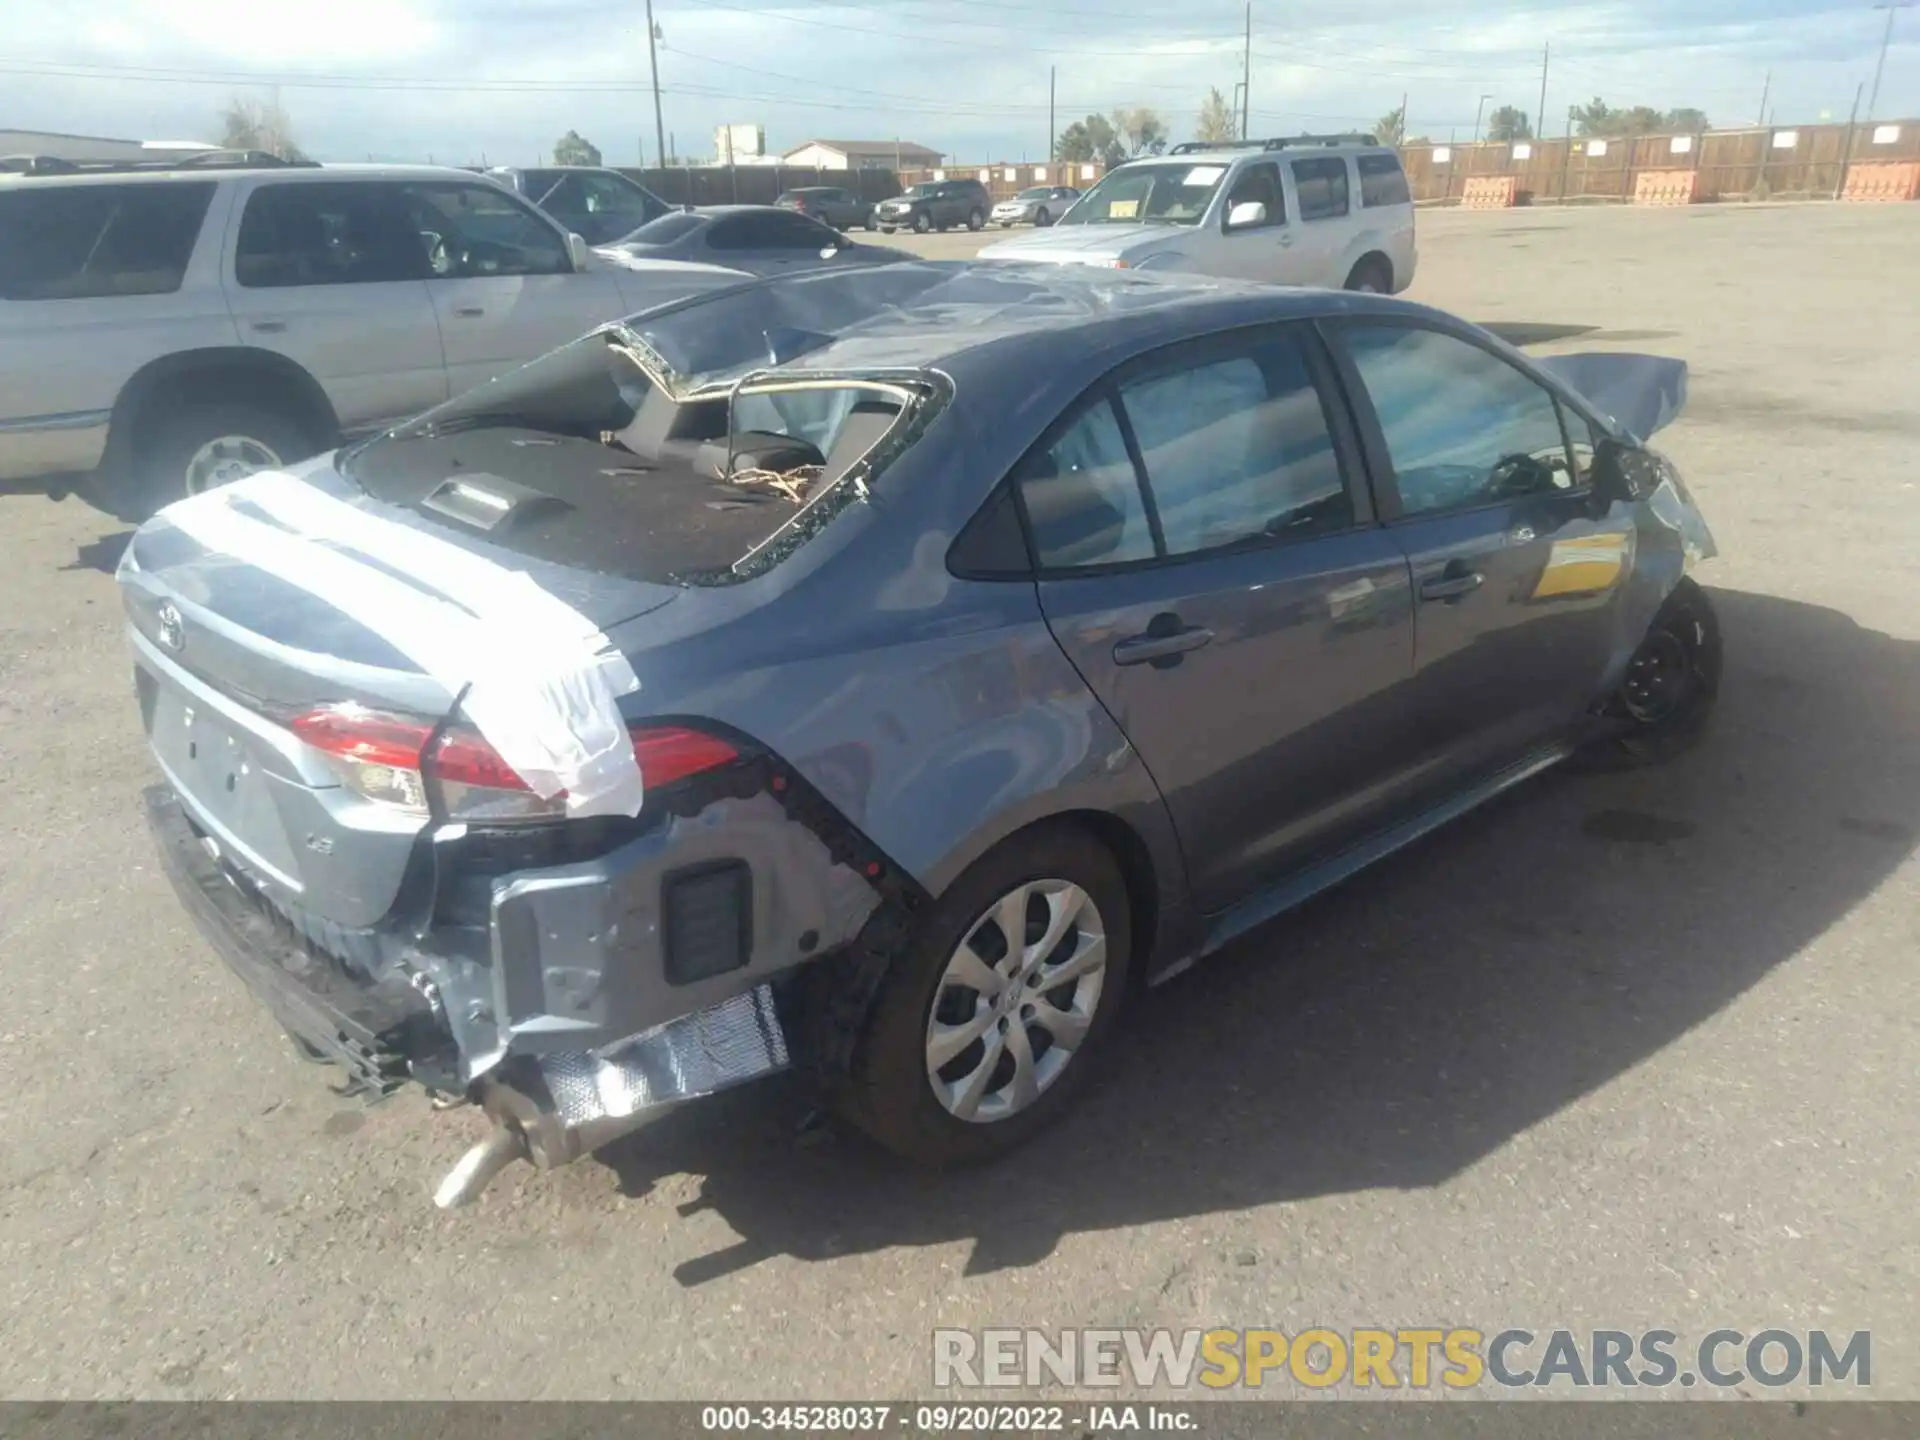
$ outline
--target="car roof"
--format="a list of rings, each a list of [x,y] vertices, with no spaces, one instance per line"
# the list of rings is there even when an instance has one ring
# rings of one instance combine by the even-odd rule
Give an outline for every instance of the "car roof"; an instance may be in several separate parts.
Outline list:
[[[628,324],[648,341],[680,378],[701,389],[732,377],[735,356],[765,357],[766,335],[779,330],[833,338],[773,369],[792,372],[939,369],[988,346],[1019,348],[1034,367],[1013,363],[997,348],[991,368],[998,373],[1044,374],[1055,361],[1102,351],[1090,332],[1129,325],[1148,344],[1168,343],[1242,326],[1337,313],[1426,313],[1423,308],[1387,298],[1208,277],[999,261],[913,261],[848,269],[802,272],[708,292],[633,318]],[[759,357],[748,368],[767,368]]]
[[[188,182],[216,182],[235,178],[266,177],[278,182],[305,183],[358,179],[475,180],[485,178],[475,172],[454,167],[355,163],[275,167],[190,167],[168,170],[102,170],[48,175],[0,174],[0,182],[16,182],[32,188],[135,184],[164,184]]]
[[[1263,148],[1259,145],[1224,145],[1216,148],[1184,149],[1157,155],[1142,155],[1123,162],[1126,167],[1154,164],[1210,164],[1229,165],[1237,161],[1286,158],[1293,159],[1380,153],[1397,154],[1390,146],[1353,142],[1304,143]]]

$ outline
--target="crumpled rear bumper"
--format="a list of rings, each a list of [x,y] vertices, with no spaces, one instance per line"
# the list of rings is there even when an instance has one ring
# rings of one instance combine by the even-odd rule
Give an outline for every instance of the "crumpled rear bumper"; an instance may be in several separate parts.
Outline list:
[[[220,863],[215,843],[197,831],[171,787],[156,784],[143,793],[147,818],[164,871],[189,914],[220,957],[285,1028],[320,1056],[343,1066],[359,1091],[384,1096],[419,1074],[453,1066],[453,1043],[434,1009],[430,989],[393,977],[378,980],[349,972],[343,964],[297,934],[243,878]]]

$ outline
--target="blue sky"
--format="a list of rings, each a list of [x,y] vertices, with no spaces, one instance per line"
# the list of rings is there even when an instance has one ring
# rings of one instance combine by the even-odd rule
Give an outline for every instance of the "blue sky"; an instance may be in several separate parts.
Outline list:
[[[278,93],[304,146],[322,158],[532,163],[569,127],[596,141],[611,164],[654,152],[643,0],[329,0],[323,7],[222,0],[9,0],[0,9],[0,126],[151,138],[212,138],[215,114],[231,96]],[[916,140],[963,160],[1041,158],[1047,146],[1048,67],[1057,68],[1059,122],[1122,105],[1151,104],[1184,139],[1209,84],[1229,93],[1242,74],[1241,0],[1062,0],[1055,6],[988,0],[656,0],[664,116],[682,154],[710,155],[715,124],[757,121],[778,150],[817,136]],[[1768,70],[1771,106],[1781,124],[1846,118],[1857,84],[1870,83],[1885,16],[1864,3],[1786,0],[1540,5],[1521,10],[1415,0],[1254,0],[1253,130],[1270,134],[1364,126],[1408,97],[1411,132],[1468,138],[1480,103],[1537,109],[1542,43],[1552,42],[1547,110],[1556,133],[1574,101],[1700,107],[1720,126],[1755,123]],[[1920,116],[1920,8],[1902,12],[1880,97],[1881,118]]]

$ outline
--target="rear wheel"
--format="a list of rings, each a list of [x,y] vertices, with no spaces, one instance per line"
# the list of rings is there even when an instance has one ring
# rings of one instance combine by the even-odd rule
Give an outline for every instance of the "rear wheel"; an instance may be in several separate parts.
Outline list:
[[[1389,267],[1377,256],[1367,256],[1360,260],[1353,268],[1345,283],[1345,290],[1366,293],[1389,294],[1392,289],[1392,279]]]
[[[919,919],[888,971],[854,1057],[853,1079],[841,1101],[849,1119],[889,1149],[921,1164],[948,1165],[987,1160],[1018,1146],[1065,1111],[1103,1058],[1127,989],[1131,944],[1128,898],[1120,869],[1105,847],[1077,828],[1061,827],[1030,831],[980,860]]]
[[[976,207],[968,213],[966,223],[969,231],[978,232],[984,227],[985,219],[984,213]]]
[[[1584,748],[1574,759],[1580,768],[1607,770],[1629,769],[1666,762],[1693,747],[1704,735],[1716,704],[1723,659],[1723,647],[1717,615],[1706,593],[1691,579],[1683,579],[1663,606],[1634,655],[1606,713],[1618,727],[1613,734]]]
[[[194,406],[165,417],[152,427],[139,448],[137,489],[141,512],[149,515],[174,501],[225,485],[258,471],[275,468],[310,455],[316,447],[303,426],[287,416],[254,404],[235,403]]]

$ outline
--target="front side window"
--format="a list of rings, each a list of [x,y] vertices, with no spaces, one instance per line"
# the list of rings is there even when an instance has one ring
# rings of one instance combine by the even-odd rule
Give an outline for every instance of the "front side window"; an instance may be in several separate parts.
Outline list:
[[[456,278],[569,274],[573,266],[561,235],[500,188],[492,185],[430,182],[402,186],[415,226],[426,244],[434,277]]]
[[[1360,177],[1362,208],[1411,203],[1407,180],[1398,157],[1390,154],[1361,155],[1356,162]]]
[[[1355,519],[1321,396],[1299,345],[1289,338],[1269,336],[1203,362],[1161,366],[1121,386],[1121,402],[1134,431],[1168,556],[1197,553],[1252,542],[1304,538],[1348,528]]]
[[[1036,556],[1042,570],[1060,570],[1152,559],[1157,551],[1134,468],[1112,402],[1103,399],[1088,407],[1049,444],[1028,456],[1016,473]]]
[[[1286,222],[1286,210],[1277,166],[1271,162],[1257,162],[1243,167],[1235,177],[1229,195],[1223,222],[1230,222],[1234,208],[1247,203],[1259,203],[1265,208],[1265,219],[1251,224],[1244,224],[1236,228],[1242,230],[1284,226]]]
[[[1176,162],[1130,163],[1109,173],[1082,197],[1060,224],[1131,224],[1142,223],[1199,224],[1227,173],[1226,165]]]
[[[1434,330],[1364,323],[1339,330],[1377,416],[1404,514],[1413,515],[1473,507],[1533,495],[1569,492],[1578,486],[1555,397],[1521,370],[1474,344]]]
[[[280,288],[319,285],[402,282],[423,279],[428,273],[428,241],[408,215],[398,188],[384,183],[272,183],[255,189],[246,201],[236,242],[235,276],[241,287]]]
[[[1308,221],[1346,216],[1349,212],[1349,187],[1346,161],[1336,156],[1292,161],[1292,170],[1302,219]]]
[[[16,301],[89,298],[172,293],[178,290],[215,187],[212,183],[185,184],[58,186],[0,191],[0,298]]]

